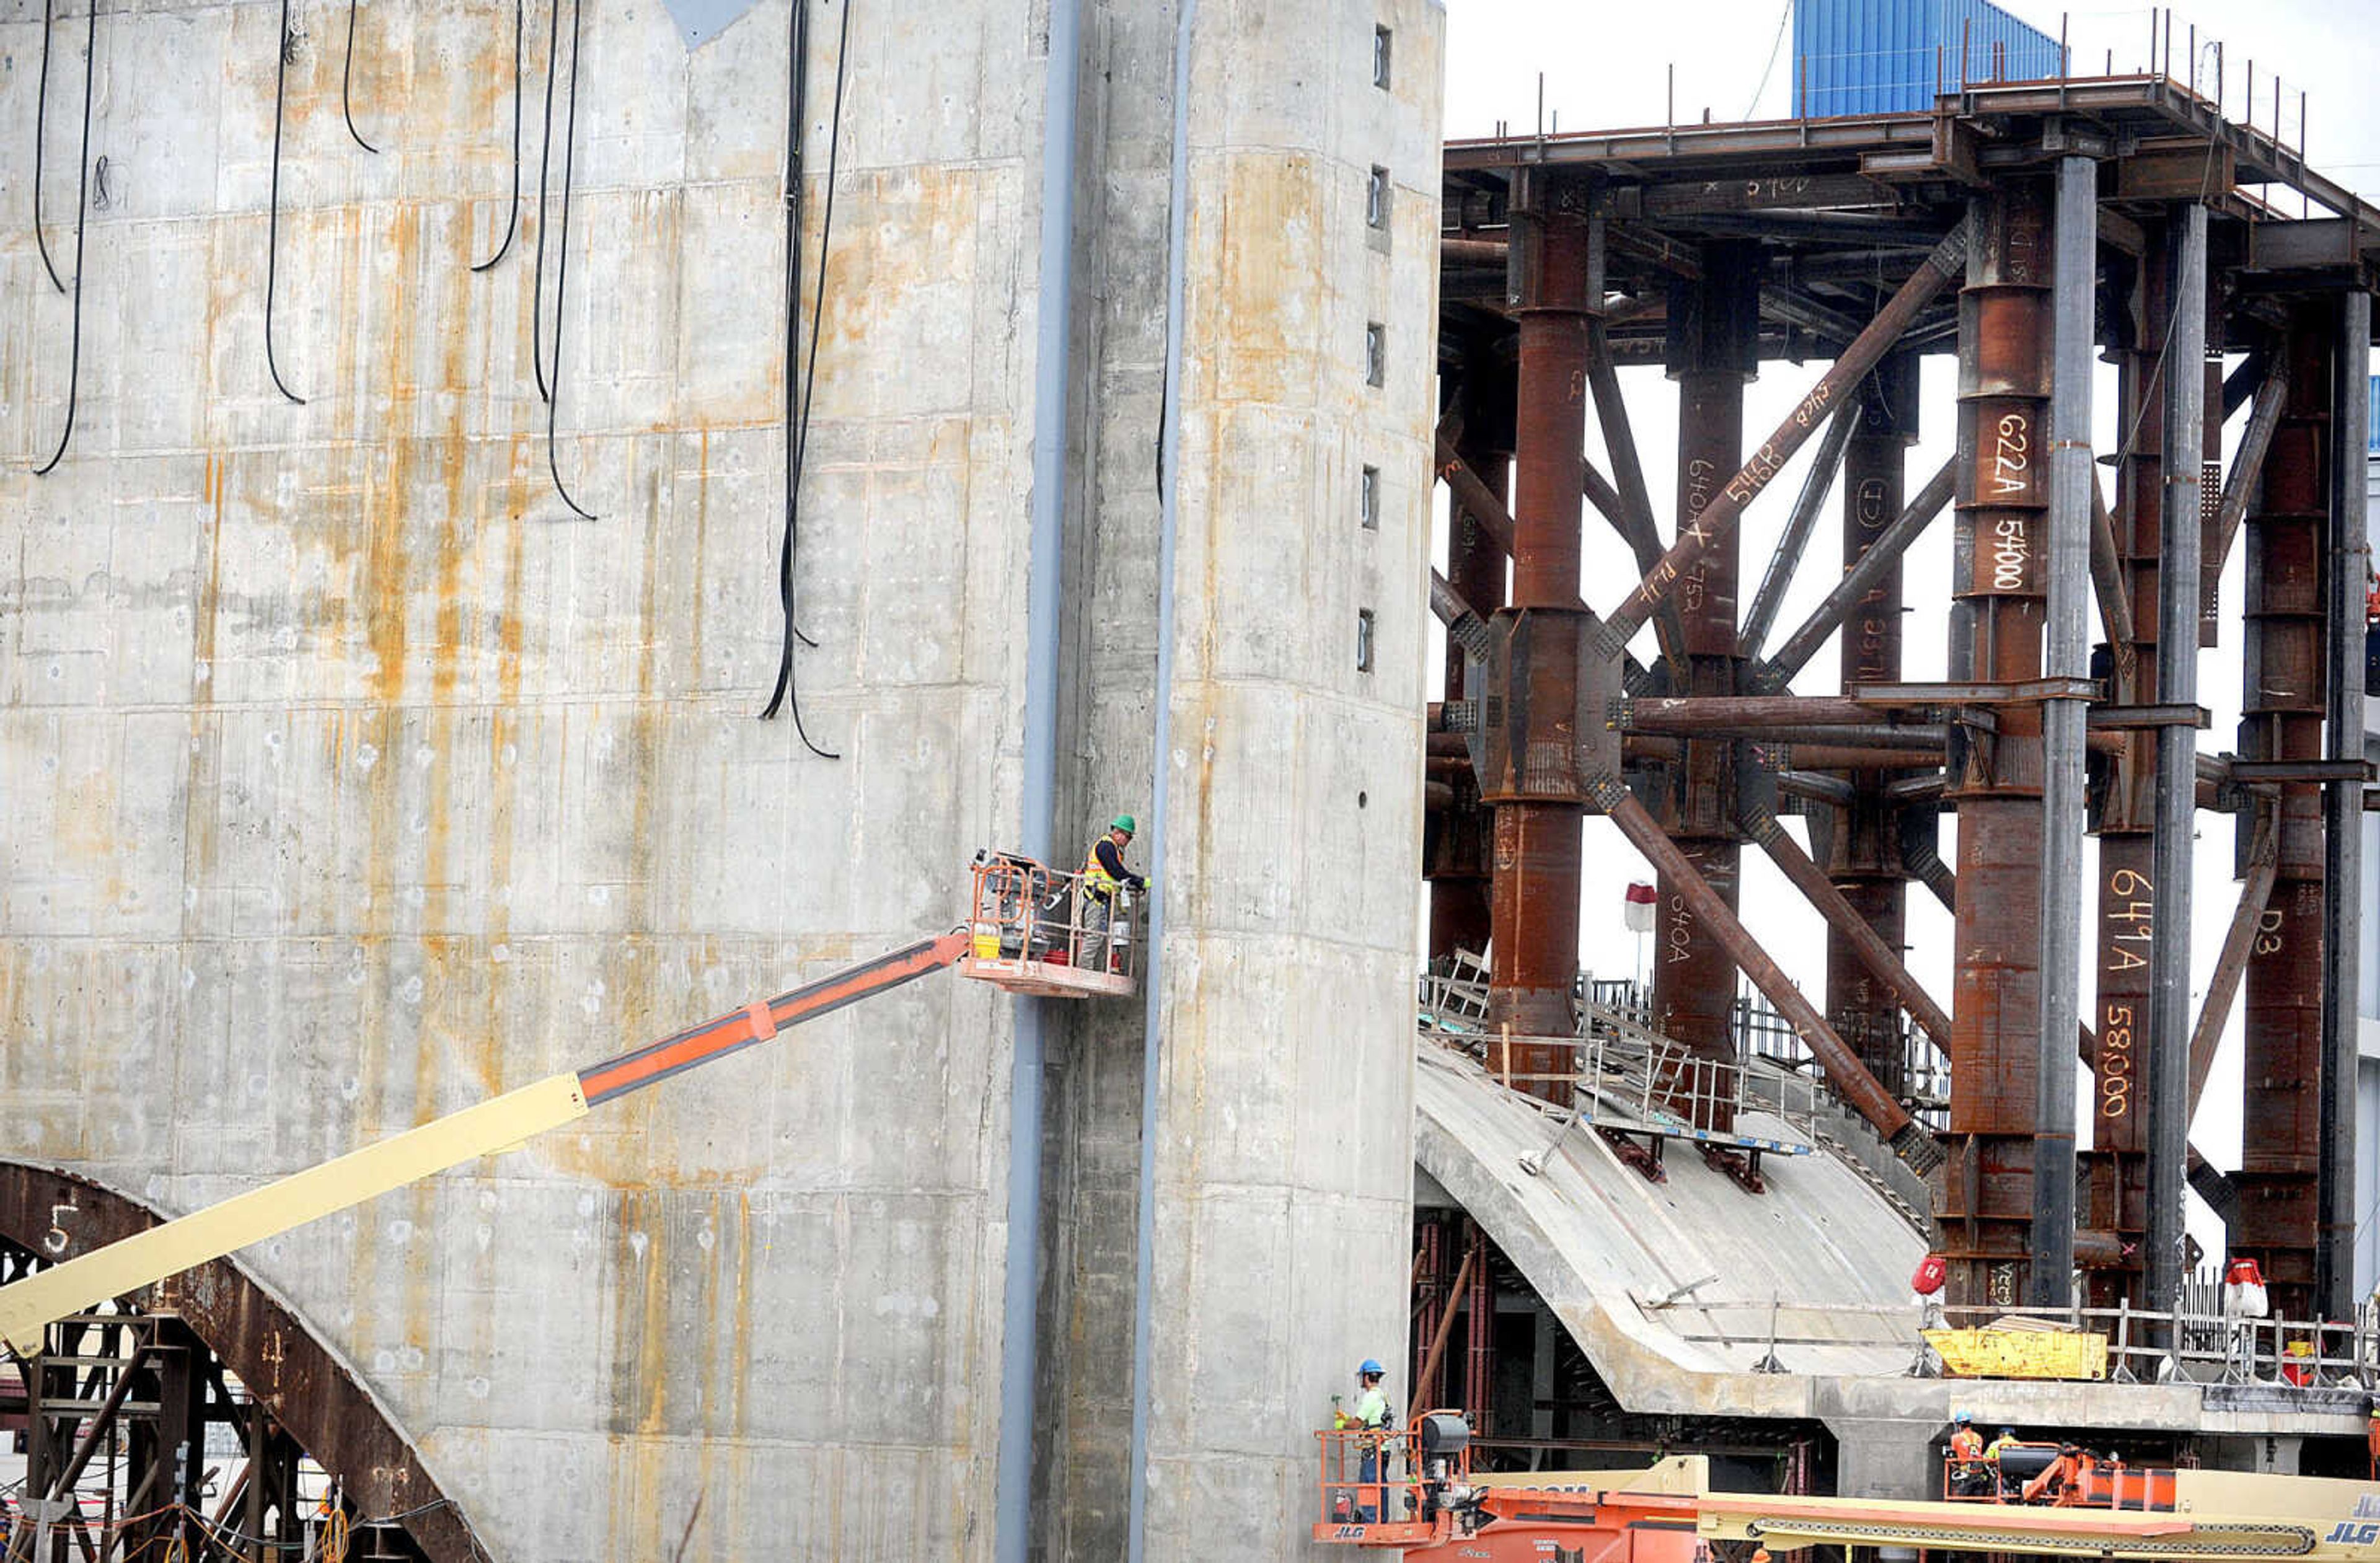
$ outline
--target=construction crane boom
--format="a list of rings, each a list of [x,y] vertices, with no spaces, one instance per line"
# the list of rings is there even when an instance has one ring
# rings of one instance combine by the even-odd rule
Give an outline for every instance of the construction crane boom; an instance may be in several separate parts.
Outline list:
[[[972,935],[965,927],[897,950],[574,1072],[550,1076],[70,1259],[0,1289],[0,1340],[27,1356],[40,1349],[48,1324],[109,1298],[116,1297],[481,1156],[495,1154],[584,1116],[591,1108],[770,1038],[783,1030],[953,964],[968,953]]]

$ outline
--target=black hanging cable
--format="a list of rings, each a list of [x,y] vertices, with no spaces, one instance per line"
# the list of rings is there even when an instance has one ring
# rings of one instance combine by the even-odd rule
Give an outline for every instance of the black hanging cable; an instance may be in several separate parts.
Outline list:
[[[565,156],[561,204],[561,230],[558,241],[552,359],[552,391],[547,402],[547,439],[550,475],[557,491],[570,510],[583,520],[593,521],[598,517],[577,503],[568,492],[559,477],[555,426],[559,396],[564,332],[569,227],[575,141],[575,112],[580,55],[579,43],[581,0],[572,0],[573,11],[571,67],[565,130]]]
[[[522,49],[525,22],[526,0],[516,0],[514,121],[512,139],[512,190],[508,207],[507,226],[496,252],[487,260],[471,266],[473,273],[483,273],[494,267],[507,253],[516,227],[520,176],[520,131],[523,89]]]
[[[45,476],[58,466],[70,441],[77,409],[77,385],[79,378],[79,332],[84,261],[84,228],[88,206],[89,147],[95,55],[95,39],[99,0],[91,0],[87,28],[85,85],[79,176],[68,397],[65,425],[58,446],[47,462],[35,469],[34,476]]]
[[[306,401],[289,390],[278,371],[273,332],[277,264],[278,183],[280,172],[286,68],[295,46],[288,21],[289,0],[281,0],[280,29],[277,38],[277,65],[273,140],[271,169],[268,230],[268,268],[264,326],[265,348],[270,374],[277,389],[292,403],[303,406]]]
[[[47,78],[49,70],[53,20],[53,0],[44,0],[42,24],[42,42],[37,93],[37,109],[32,186],[33,223],[40,256],[56,290],[62,293],[67,290],[48,253],[42,222],[42,174]]]
[[[795,0],[789,10],[787,147],[786,151],[784,350],[781,376],[784,388],[783,437],[783,520],[779,575],[780,598],[788,635],[813,649],[818,643],[801,630],[795,617],[794,566],[799,498],[795,426],[801,261],[800,244],[804,194],[808,0]],[[790,672],[781,661],[780,685]],[[788,643],[783,652],[789,659],[793,648]]]
[[[789,496],[797,483],[805,461],[810,411],[814,397],[817,351],[832,221],[840,142],[840,130],[848,57],[848,31],[853,0],[845,0],[838,32],[835,87],[830,118],[830,142],[819,262],[814,286],[808,342]],[[787,528],[781,557],[784,565],[786,625],[777,685],[761,719],[771,719],[782,705],[790,709],[803,744],[823,758],[841,758],[839,753],[823,750],[808,738],[801,720],[793,668],[796,631],[792,614],[790,579],[798,542],[794,523],[797,513],[789,498]],[[790,362],[788,366],[788,398],[791,394]]]
[[[378,156],[380,150],[366,140],[356,127],[351,107],[350,86],[358,0],[350,0],[342,81],[342,107],[346,125],[354,140],[368,152]]]
[[[548,180],[550,160],[552,102],[557,63],[560,0],[552,0],[541,143],[532,304],[532,336],[533,370],[540,400],[550,400],[550,391],[543,362],[542,300]]]

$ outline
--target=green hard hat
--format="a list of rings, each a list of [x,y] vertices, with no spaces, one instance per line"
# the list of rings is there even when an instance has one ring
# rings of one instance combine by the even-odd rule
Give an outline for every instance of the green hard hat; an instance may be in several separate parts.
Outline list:
[[[1136,833],[1136,824],[1134,817],[1128,814],[1121,814],[1113,819],[1111,829],[1124,830],[1128,833]]]

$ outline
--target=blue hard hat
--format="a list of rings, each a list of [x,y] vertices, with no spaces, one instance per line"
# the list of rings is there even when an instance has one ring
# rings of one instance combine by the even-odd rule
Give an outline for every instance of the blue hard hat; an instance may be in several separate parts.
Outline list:
[[[1380,1363],[1376,1359],[1366,1358],[1360,1363],[1357,1371],[1359,1375],[1385,1375],[1385,1370]]]
[[[1956,1410],[1953,1413],[1952,1420],[1957,1424],[1965,1424],[1970,1423],[1972,1419],[1970,1413],[1964,1410]]]

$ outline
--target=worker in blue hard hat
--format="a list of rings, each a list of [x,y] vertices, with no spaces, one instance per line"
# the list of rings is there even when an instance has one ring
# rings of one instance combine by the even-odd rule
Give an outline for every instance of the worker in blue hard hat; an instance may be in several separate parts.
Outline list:
[[[1147,889],[1148,880],[1126,866],[1123,854],[1136,831],[1136,821],[1129,813],[1115,816],[1109,830],[1092,845],[1082,871],[1080,921],[1084,936],[1084,956],[1098,963],[1099,969],[1113,970],[1120,942],[1110,937],[1118,891],[1127,888],[1136,896]],[[1121,942],[1129,943],[1128,932]]]
[[[1950,1460],[1949,1494],[1954,1496],[1979,1496],[1990,1494],[1997,1484],[1990,1467],[1985,1463],[1984,1440],[1972,1424],[1972,1416],[1964,1410],[1955,1410],[1952,1416],[1953,1431],[1949,1443]]]
[[[1359,1467],[1358,1520],[1367,1523],[1381,1515],[1384,1506],[1382,1436],[1390,1428],[1390,1408],[1382,1385],[1386,1374],[1382,1363],[1368,1357],[1361,1362],[1356,1372],[1358,1389],[1353,1406],[1341,1409],[1337,1420],[1341,1427],[1356,1430],[1361,1448]]]

